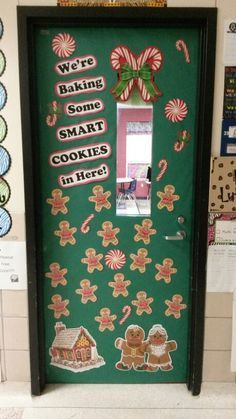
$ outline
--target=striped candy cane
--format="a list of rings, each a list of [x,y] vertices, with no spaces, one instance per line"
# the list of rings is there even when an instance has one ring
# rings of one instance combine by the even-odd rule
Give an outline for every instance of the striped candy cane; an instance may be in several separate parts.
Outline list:
[[[163,61],[163,57],[161,52],[158,48],[154,47],[148,47],[140,54],[137,60],[139,70],[141,68],[143,64],[148,63],[153,71],[159,71],[162,65]],[[142,97],[145,102],[150,101],[151,97],[145,86],[144,81],[140,78],[138,78],[138,86]],[[158,89],[156,85],[155,84],[156,96],[160,96],[161,94],[160,90]]]
[[[134,84],[137,84],[142,97],[145,102],[156,99],[161,93],[157,86],[154,82],[153,72],[158,70],[162,67],[163,57],[161,51],[155,47],[147,47],[137,58],[135,55],[128,47],[124,46],[119,46],[112,51],[110,61],[111,61],[111,65],[114,70],[119,71],[119,80],[116,86],[112,89],[112,93],[114,93],[121,80],[121,72],[123,64],[128,64],[132,70],[137,71],[141,70],[144,65],[147,64],[148,68],[151,72],[151,76],[149,82],[149,86],[150,84],[154,93],[152,97],[148,91],[145,84],[146,80],[142,80],[141,76],[135,75],[128,81],[127,80],[127,85],[124,90],[120,95],[119,98],[124,101],[128,99],[133,88]]]
[[[131,310],[132,310],[131,306],[127,305],[123,307],[122,312],[123,314],[124,312],[124,315],[120,321],[119,322],[120,325],[122,325],[130,315],[131,314]]]
[[[185,60],[188,63],[190,63],[190,57],[189,53],[188,48],[184,40],[180,39],[176,41],[176,47],[178,51],[182,51],[184,52]]]
[[[90,230],[90,226],[88,225],[90,221],[94,218],[94,214],[92,214],[90,215],[86,218],[82,224],[80,229],[83,234],[85,234],[89,232]]]
[[[121,70],[121,68],[122,64],[127,63],[135,70],[137,70],[137,61],[135,55],[130,51],[128,47],[124,46],[119,46],[112,51],[110,61],[111,61],[111,65],[114,70]],[[126,101],[129,97],[129,96],[134,84],[134,79],[131,79],[128,83],[126,88],[120,97],[121,100]]]

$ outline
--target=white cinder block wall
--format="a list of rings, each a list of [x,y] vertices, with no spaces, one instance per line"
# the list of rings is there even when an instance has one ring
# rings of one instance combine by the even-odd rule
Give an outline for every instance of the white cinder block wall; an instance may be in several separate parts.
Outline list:
[[[16,5],[56,5],[56,0],[9,0],[0,2],[0,16],[4,24],[5,30],[0,47],[6,56],[7,67],[1,79],[7,88],[8,94],[8,100],[7,104],[1,113],[7,121],[9,130],[7,137],[4,142],[4,146],[8,149],[12,157],[12,166],[6,178],[11,186],[12,195],[7,207],[12,214],[13,222],[13,227],[7,238],[14,236],[20,240],[24,240],[24,200],[21,129],[17,48],[17,32]],[[0,379],[12,381],[30,381],[28,330],[27,291],[0,291]],[[232,293],[207,293],[203,377],[204,381],[214,381],[235,382],[235,374],[230,371],[232,312]],[[236,0],[168,0],[168,7],[218,7],[218,27],[217,44],[215,92],[212,149],[212,155],[219,156],[223,99],[224,73],[224,67],[222,58],[223,50],[223,32],[224,18],[236,18]]]

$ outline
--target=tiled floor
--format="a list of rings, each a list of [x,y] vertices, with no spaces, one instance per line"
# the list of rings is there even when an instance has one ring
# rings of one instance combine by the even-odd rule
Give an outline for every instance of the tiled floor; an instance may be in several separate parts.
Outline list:
[[[203,384],[201,395],[194,398],[187,390],[186,386],[181,384],[175,385],[104,385],[49,385],[43,395],[39,397],[30,397],[30,385],[26,383],[2,383],[0,387],[0,419],[101,419],[206,419],[227,419],[236,418],[236,385],[229,383],[207,383]]]
[[[150,216],[151,206],[151,201],[148,199],[137,199],[136,202],[134,200],[130,200],[126,199],[127,200],[121,200],[117,208],[117,212],[116,213],[117,215],[130,216],[142,216],[147,215],[145,216]]]

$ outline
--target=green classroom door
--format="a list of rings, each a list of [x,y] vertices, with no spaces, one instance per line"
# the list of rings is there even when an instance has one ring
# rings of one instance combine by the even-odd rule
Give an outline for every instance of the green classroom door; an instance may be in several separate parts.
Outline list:
[[[40,231],[40,278],[43,295],[42,313],[45,329],[45,366],[47,383],[133,383],[186,382],[189,351],[190,313],[190,289],[193,210],[193,193],[196,147],[196,121],[199,113],[197,91],[199,67],[199,30],[195,28],[140,28],[58,27],[38,28],[35,33],[35,64],[37,80],[37,108],[30,111],[36,112],[38,142],[34,145],[38,160]]]

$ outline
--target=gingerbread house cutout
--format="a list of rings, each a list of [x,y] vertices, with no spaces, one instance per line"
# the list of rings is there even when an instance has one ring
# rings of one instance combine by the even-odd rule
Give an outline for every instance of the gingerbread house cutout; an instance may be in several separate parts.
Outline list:
[[[68,328],[61,322],[56,322],[55,329],[56,335],[49,351],[51,358],[51,365],[74,372],[80,372],[100,367],[100,366],[105,365],[104,359],[98,355],[96,342],[85,328],[81,326],[77,328]]]

